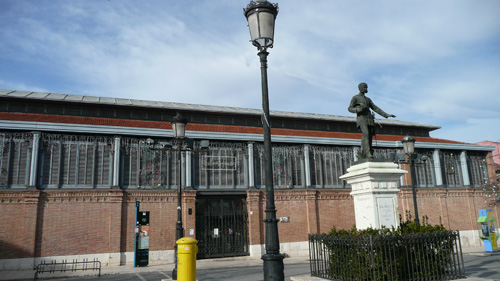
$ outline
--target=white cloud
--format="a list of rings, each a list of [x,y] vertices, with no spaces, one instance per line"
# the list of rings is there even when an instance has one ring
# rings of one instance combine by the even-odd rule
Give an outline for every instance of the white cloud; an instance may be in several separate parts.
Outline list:
[[[13,83],[9,81],[1,80],[0,81],[0,85],[1,85],[0,89],[7,90],[14,90],[14,89],[18,91],[38,92],[50,92],[48,89],[39,87],[33,85],[29,85],[24,83],[19,83],[15,82]]]
[[[402,120],[443,126],[436,134],[451,132],[455,140],[465,139],[455,127],[483,129],[483,123],[470,120],[491,120],[500,115],[500,97],[495,83],[500,74],[500,52],[498,48],[500,31],[499,4],[495,1],[404,1],[308,1],[289,0],[281,3],[276,25],[276,47],[270,50],[269,65],[270,109],[348,115],[346,108],[349,100],[357,91],[357,84],[363,80],[371,85],[369,94],[378,106]],[[34,1],[12,2],[0,15],[8,25],[0,30],[0,75],[7,77],[0,81],[0,88],[31,89],[48,89],[44,91],[205,104],[260,108],[260,67],[256,49],[251,46],[245,20],[241,10],[249,1],[199,1],[195,6],[189,3],[156,1],[139,4],[133,1],[59,1],[41,6]],[[8,70],[29,66],[29,71],[17,75]],[[484,138],[492,138],[492,130],[484,130]],[[43,78],[31,76],[38,71]]]
[[[480,142],[486,140],[497,142],[500,142],[500,117],[496,117],[498,118],[469,119],[465,122],[457,122],[448,124],[447,128],[441,129],[431,133],[431,136],[439,138],[463,141],[463,142],[474,143]]]

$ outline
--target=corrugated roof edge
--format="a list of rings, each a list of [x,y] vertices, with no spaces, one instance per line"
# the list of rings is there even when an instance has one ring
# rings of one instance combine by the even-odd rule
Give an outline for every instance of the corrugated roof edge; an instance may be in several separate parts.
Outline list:
[[[50,96],[50,101],[59,101],[79,103],[102,104],[117,105],[127,107],[157,108],[177,110],[186,110],[191,111],[195,110],[219,113],[241,114],[248,115],[260,115],[262,111],[258,109],[223,106],[219,106],[195,104],[155,101],[129,99],[108,97],[87,96],[37,92],[21,91],[0,89],[0,97],[8,97],[26,99],[36,99],[43,100]],[[272,110],[271,115],[277,117],[294,118],[320,120],[333,121],[356,122],[355,117],[310,113],[278,111]],[[377,119],[376,121],[381,124],[401,126],[411,127],[428,128],[430,131],[442,128],[439,126],[431,125],[405,121],[384,119]],[[68,98],[74,96],[84,97],[79,100]],[[36,95],[30,95],[34,93],[41,94],[46,94],[46,96]],[[131,104],[124,104],[124,100],[128,100]],[[118,99],[122,103],[117,103]]]

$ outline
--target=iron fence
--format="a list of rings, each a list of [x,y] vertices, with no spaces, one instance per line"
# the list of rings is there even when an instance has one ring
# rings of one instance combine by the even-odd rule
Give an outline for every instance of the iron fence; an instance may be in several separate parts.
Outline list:
[[[465,272],[460,240],[458,231],[443,231],[441,232],[433,232],[413,234],[395,234],[375,236],[362,236],[315,234],[309,236],[310,263],[311,275],[332,280],[365,280],[403,281],[408,280],[450,280],[464,278]]]

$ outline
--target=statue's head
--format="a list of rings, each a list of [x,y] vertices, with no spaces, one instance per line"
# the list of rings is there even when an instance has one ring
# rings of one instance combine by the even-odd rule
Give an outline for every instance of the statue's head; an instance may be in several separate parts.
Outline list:
[[[363,82],[359,84],[358,87],[359,91],[363,93],[367,93],[368,91],[368,87],[367,83]]]

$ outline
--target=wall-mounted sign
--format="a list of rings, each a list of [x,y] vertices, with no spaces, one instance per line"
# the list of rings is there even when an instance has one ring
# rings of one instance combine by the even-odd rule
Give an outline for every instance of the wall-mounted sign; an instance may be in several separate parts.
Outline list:
[[[228,170],[233,171],[237,169],[237,164],[236,157],[232,156],[211,156],[203,155],[201,161],[202,170]]]
[[[279,221],[282,222],[289,222],[289,217],[287,216],[285,217],[280,217]]]

